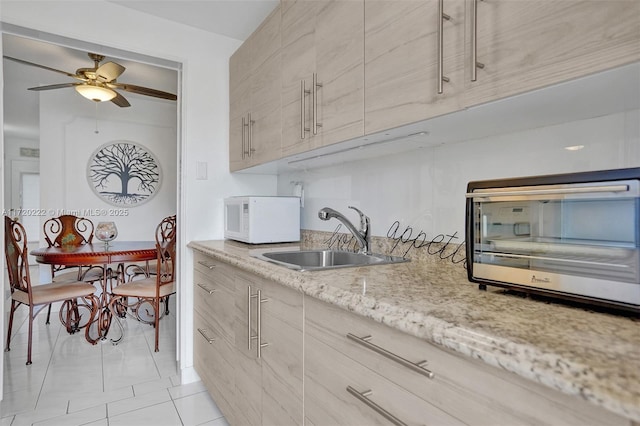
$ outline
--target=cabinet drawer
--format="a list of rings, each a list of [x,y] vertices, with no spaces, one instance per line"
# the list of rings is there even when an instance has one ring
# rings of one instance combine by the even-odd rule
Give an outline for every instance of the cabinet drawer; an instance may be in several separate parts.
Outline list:
[[[204,255],[198,252],[194,252],[194,269],[209,278],[218,285],[225,287],[228,291],[233,292],[234,290],[234,279],[232,267],[222,262],[210,257]]]
[[[194,316],[194,367],[224,415],[231,421],[234,416],[232,409],[234,398],[234,374],[233,353],[229,343],[225,341],[203,317],[196,312]]]
[[[305,341],[305,415],[315,426],[328,425],[389,425],[389,420],[372,406],[387,413],[400,421],[409,425],[429,424],[446,425],[463,425],[461,421],[437,408],[339,352],[330,346],[308,335]],[[359,399],[346,389],[361,393],[371,391],[366,397],[368,404]]]
[[[455,413],[456,417],[468,424],[476,424],[481,420],[487,424],[564,424],[624,424],[628,425],[628,421],[580,399],[543,386],[510,373],[433,345],[407,334],[326,303],[307,297],[305,301],[306,332],[371,370],[378,372],[394,383],[448,413]],[[413,364],[419,364],[433,373],[433,379],[417,372],[421,367],[410,368],[377,352],[378,347]],[[364,341],[377,346],[375,348],[347,337],[348,333],[359,338],[372,336]]]
[[[194,306],[196,311],[205,318],[207,322],[213,326],[227,341],[233,343],[234,339],[233,322],[235,305],[233,293],[227,290],[225,286],[219,284],[219,281],[211,278],[196,270],[194,273]]]

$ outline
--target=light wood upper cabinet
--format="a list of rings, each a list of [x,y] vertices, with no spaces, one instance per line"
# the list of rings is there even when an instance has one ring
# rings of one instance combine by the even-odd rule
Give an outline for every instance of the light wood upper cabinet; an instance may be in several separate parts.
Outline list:
[[[465,23],[464,1],[460,0],[365,0],[365,133],[369,134],[422,120],[460,109],[460,94],[464,87],[463,54]],[[441,82],[442,94],[439,91],[441,78],[450,80]],[[442,51],[438,48],[442,41]]]
[[[346,140],[363,135],[364,69],[363,61],[364,29],[364,6],[362,0],[347,0],[295,1],[283,0],[281,4],[282,12],[282,151],[285,156]]]
[[[281,124],[281,96],[280,17],[280,9],[278,6],[231,57],[229,66],[230,74],[230,170],[234,171],[280,158]]]
[[[466,73],[465,106],[473,105],[502,98],[640,60],[640,2],[633,0],[482,0],[470,0],[468,4],[467,13],[470,23],[466,46],[465,60],[467,64]],[[474,1],[477,6],[477,61],[484,64],[484,68],[477,70],[477,81],[471,82],[472,65]]]

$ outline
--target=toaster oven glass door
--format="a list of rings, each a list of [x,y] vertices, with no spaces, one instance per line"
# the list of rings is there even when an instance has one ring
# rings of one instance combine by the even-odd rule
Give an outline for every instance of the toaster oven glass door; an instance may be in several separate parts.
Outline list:
[[[639,284],[640,211],[638,181],[631,181],[565,185],[552,185],[531,187],[486,189],[467,195],[472,199],[473,229],[473,263],[575,276],[579,276]]]

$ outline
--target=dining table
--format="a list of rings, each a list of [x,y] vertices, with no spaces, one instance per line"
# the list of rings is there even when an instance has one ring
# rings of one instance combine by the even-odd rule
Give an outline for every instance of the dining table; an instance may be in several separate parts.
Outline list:
[[[156,241],[112,241],[107,244],[101,242],[84,244],[77,246],[42,247],[35,249],[30,252],[37,262],[41,264],[69,266],[102,266],[103,277],[100,281],[101,291],[99,298],[101,306],[94,322],[97,322],[96,330],[97,334],[96,340],[106,338],[111,322],[111,313],[108,307],[110,298],[108,288],[111,279],[124,279],[124,263],[147,262],[157,258]],[[88,323],[87,327],[93,325]],[[112,273],[115,269],[116,274]]]

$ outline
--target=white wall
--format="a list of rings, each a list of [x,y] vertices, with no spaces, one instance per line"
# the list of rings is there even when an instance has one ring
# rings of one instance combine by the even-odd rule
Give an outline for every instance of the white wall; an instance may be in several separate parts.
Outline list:
[[[474,139],[425,148],[380,158],[357,161],[333,166],[282,174],[279,178],[279,194],[291,194],[292,181],[304,181],[305,199],[302,222],[303,229],[333,231],[339,223],[335,221],[323,222],[316,217],[318,210],[326,206],[334,208],[356,221],[357,214],[348,210],[349,204],[358,207],[371,218],[373,235],[384,237],[394,221],[399,220],[403,228],[409,226],[414,227],[414,237],[421,229],[431,238],[439,234],[457,234],[458,239],[453,241],[461,244],[464,240],[465,206],[466,185],[469,181],[489,179],[631,167],[640,167],[640,110],[625,112],[479,139]],[[568,151],[563,147],[580,144],[585,147],[577,151]]]
[[[233,176],[228,173],[228,58],[241,43],[236,40],[216,35],[134,11],[106,1],[1,1],[0,8],[0,21],[61,36],[178,62],[183,64],[178,105],[180,117],[178,135],[181,145],[176,160],[178,167],[178,202],[180,277],[177,296],[179,313],[178,330],[180,366],[185,374],[192,365],[192,310],[193,306],[191,254],[186,248],[187,241],[221,238],[223,217],[222,199],[231,194],[240,194],[251,188],[253,193],[262,194],[275,193],[277,183],[276,176],[245,175]],[[196,161],[207,161],[208,180],[195,180]],[[99,19],[86,19],[87,6],[98,12]]]
[[[40,208],[57,215],[66,212],[81,211],[80,215],[91,219],[95,224],[101,221],[115,221],[121,240],[152,240],[155,233],[155,227],[162,218],[177,213],[177,156],[179,151],[177,141],[177,108],[175,102],[155,100],[133,95],[128,96],[134,107],[120,108],[110,103],[97,104],[97,122],[95,104],[79,96],[72,90],[42,91],[40,98],[41,193]],[[147,202],[135,207],[115,207],[100,199],[93,191],[87,179],[87,165],[94,152],[104,144],[117,141],[129,141],[142,145],[157,158],[161,171],[161,184],[154,197]]]

